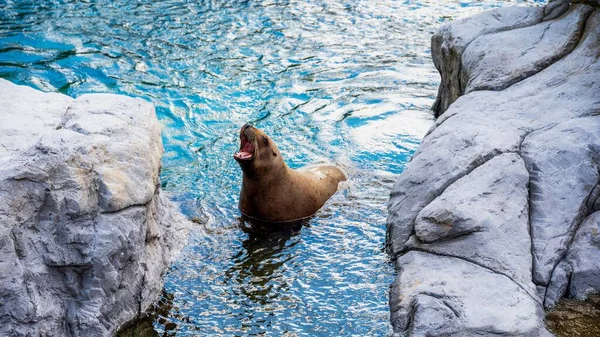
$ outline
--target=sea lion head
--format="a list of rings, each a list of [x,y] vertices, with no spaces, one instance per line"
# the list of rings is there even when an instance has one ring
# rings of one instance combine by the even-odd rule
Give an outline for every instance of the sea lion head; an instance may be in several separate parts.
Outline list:
[[[270,175],[279,170],[283,170],[285,167],[281,154],[277,146],[265,133],[249,124],[245,124],[240,131],[240,150],[236,153],[233,156],[240,166],[245,175],[252,177],[262,177]]]

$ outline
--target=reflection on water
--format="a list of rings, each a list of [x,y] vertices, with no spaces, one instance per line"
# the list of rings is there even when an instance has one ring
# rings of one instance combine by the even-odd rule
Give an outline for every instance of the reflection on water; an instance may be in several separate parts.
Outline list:
[[[176,336],[176,330],[177,326],[171,322],[168,321],[163,317],[172,316],[182,319],[179,313],[178,308],[174,306],[173,302],[174,296],[171,294],[163,290],[160,298],[157,303],[151,306],[145,315],[130,323],[121,328],[114,337],[159,337],[157,336],[169,337]],[[163,325],[165,327],[161,335],[154,328],[155,321]]]
[[[273,276],[278,274],[280,268],[294,257],[286,252],[297,244],[298,240],[289,240],[293,237],[298,236],[303,225],[309,225],[308,221],[299,221],[281,224],[274,224],[262,223],[242,216],[239,226],[248,235],[242,242],[242,249],[233,258],[233,265],[225,272],[225,276],[242,287],[241,293],[247,300],[265,307],[281,294],[285,294],[291,285],[284,282],[277,284],[272,283]],[[244,287],[250,283],[251,287]]]
[[[142,97],[154,103],[163,128],[164,156],[161,176],[163,188],[172,193],[188,216],[204,219],[194,229],[180,258],[166,275],[163,301],[143,325],[151,335],[184,336],[233,335],[306,336],[385,335],[389,328],[387,290],[394,272],[383,250],[387,197],[395,176],[401,172],[432,122],[431,108],[440,78],[430,59],[430,36],[441,22],[506,4],[531,4],[539,1],[461,0],[391,1],[344,0],[184,1],[69,0],[27,1],[0,0],[0,77],[19,83],[76,96],[89,92],[110,92]],[[250,120],[274,139],[289,165],[294,168],[309,163],[335,161],[350,175],[340,191],[302,229],[267,234],[241,229],[237,204],[242,173],[232,157],[238,146],[238,128]]]

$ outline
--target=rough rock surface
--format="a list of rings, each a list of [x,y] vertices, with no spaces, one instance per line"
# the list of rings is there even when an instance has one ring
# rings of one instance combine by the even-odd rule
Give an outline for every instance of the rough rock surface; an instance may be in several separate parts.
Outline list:
[[[428,253],[412,251],[397,259],[399,274],[390,290],[390,297],[401,299],[391,303],[392,321],[395,331],[412,336],[513,336],[517,335],[528,336],[549,335],[539,323],[539,317],[543,315],[543,310],[533,298],[509,278],[495,272],[463,260],[441,255],[434,258]],[[504,296],[507,292],[511,293],[510,297]]]
[[[591,6],[579,5],[574,5],[574,8],[562,17],[518,30],[520,34],[514,34],[512,30],[480,36],[472,41],[464,51],[462,56],[461,81],[463,94],[476,90],[501,90],[540,71],[572,51],[580,39],[583,32],[583,26],[592,10]],[[520,48],[506,48],[507,45],[512,46],[523,46]]]
[[[543,9],[539,7],[503,7],[482,13],[472,18],[466,18],[455,21],[450,24],[442,26],[432,37],[431,51],[434,64],[441,75],[441,82],[436,100],[433,107],[436,117],[442,114],[448,107],[452,103],[464,93],[464,87],[460,81],[462,55],[467,46],[476,38],[486,34],[510,30],[517,28],[530,26],[540,22],[543,18]]]
[[[162,287],[161,275],[184,241],[187,223],[159,189],[159,176],[162,147],[159,124],[152,105],[142,100],[122,96],[93,94],[73,99],[60,94],[45,93],[0,79],[0,204],[0,336],[111,336],[118,327],[148,307],[158,296]]]
[[[600,287],[600,212],[597,211],[586,218],[577,232],[567,258],[568,264],[571,269],[571,276],[568,290],[569,296],[578,299],[584,299],[593,292],[597,292]]]
[[[527,191],[529,176],[522,159],[516,153],[506,153],[493,158],[467,175],[459,179],[419,212],[415,221],[414,234],[405,245],[408,250],[418,250],[446,256],[457,256],[481,267],[509,277],[529,294],[535,296],[536,290],[531,281],[531,243],[529,239]],[[460,238],[468,235],[466,241]]]
[[[399,273],[390,293],[391,318],[395,334],[415,336],[469,336],[473,335],[528,336],[549,336],[544,324],[544,308],[554,305],[564,295],[581,299],[600,289],[599,237],[600,171],[600,9],[593,5],[569,3],[564,9],[552,2],[545,8],[506,8],[502,28],[494,28],[492,18],[498,18],[499,9],[443,26],[432,39],[433,57],[442,76],[437,106],[440,116],[392,189],[389,205],[387,245],[396,261]]]

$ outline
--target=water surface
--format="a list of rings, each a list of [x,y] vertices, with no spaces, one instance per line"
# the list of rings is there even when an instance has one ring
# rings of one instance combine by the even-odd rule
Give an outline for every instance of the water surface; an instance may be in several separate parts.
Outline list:
[[[109,92],[141,97],[154,103],[163,129],[164,155],[161,182],[190,218],[198,219],[184,251],[166,276],[162,300],[143,330],[145,335],[180,336],[383,336],[389,331],[387,291],[395,273],[384,251],[386,203],[394,177],[402,171],[433,120],[430,110],[440,78],[432,65],[429,42],[435,27],[449,20],[498,6],[532,4],[538,1],[388,1],[180,1],[5,1],[0,2],[0,77],[48,91],[61,92],[74,97],[89,92]],[[241,230],[237,203],[242,174],[232,156],[238,147],[238,127],[250,121],[274,138],[291,168],[318,162],[336,162],[348,172],[349,180],[324,208],[301,229],[262,235]]]

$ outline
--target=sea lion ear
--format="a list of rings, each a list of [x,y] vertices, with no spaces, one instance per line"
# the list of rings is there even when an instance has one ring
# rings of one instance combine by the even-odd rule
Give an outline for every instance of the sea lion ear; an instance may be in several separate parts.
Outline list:
[[[262,140],[265,145],[269,144],[268,143],[268,138],[266,136],[262,136]]]
[[[274,149],[272,153],[275,158],[277,155],[277,153],[275,151]]]

